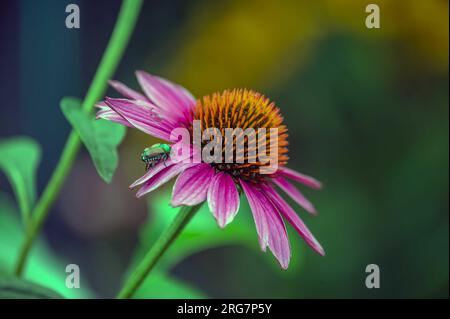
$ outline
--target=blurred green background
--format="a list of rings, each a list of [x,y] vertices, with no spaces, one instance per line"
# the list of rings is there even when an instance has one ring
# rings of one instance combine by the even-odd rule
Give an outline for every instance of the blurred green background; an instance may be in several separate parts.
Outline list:
[[[235,221],[226,230],[220,230],[206,209],[200,212],[139,292],[139,297],[308,298],[389,298],[448,297],[449,223],[448,215],[449,155],[448,0],[387,1],[333,0],[311,1],[285,0],[206,1],[146,0],[138,24],[115,78],[137,89],[134,70],[141,69],[168,78],[185,86],[197,97],[227,88],[244,87],[261,91],[275,101],[282,111],[289,130],[290,152],[289,166],[318,178],[326,185],[322,192],[303,190],[319,210],[319,217],[310,217],[298,207],[298,212],[325,248],[327,255],[322,258],[312,252],[293,230],[289,228],[293,257],[289,270],[281,272],[273,255],[261,253],[248,206],[244,204]],[[108,39],[120,6],[120,1],[43,1],[23,0],[0,2],[0,93],[3,98],[0,109],[0,139],[18,135],[30,136],[42,146],[42,157],[37,176],[38,192],[42,191],[57,161],[70,128],[58,107],[62,96],[84,96]],[[112,185],[107,185],[98,176],[86,151],[82,150],[58,201],[51,213],[26,273],[28,279],[51,287],[66,297],[113,297],[120,287],[125,274],[176,213],[168,204],[170,185],[144,199],[136,199],[128,187],[145,170],[139,159],[140,150],[156,141],[135,130],[129,130],[120,148],[120,163]],[[2,174],[0,178],[0,270],[11,271],[22,234],[18,212],[10,185]],[[81,271],[81,289],[65,289],[65,264],[79,264]],[[65,6],[70,3],[80,4],[81,29],[65,29]],[[366,29],[365,6],[373,1],[381,8],[381,29]],[[380,266],[381,272],[381,289],[367,289],[365,285],[365,266],[374,263]],[[108,96],[119,96],[110,89]]]

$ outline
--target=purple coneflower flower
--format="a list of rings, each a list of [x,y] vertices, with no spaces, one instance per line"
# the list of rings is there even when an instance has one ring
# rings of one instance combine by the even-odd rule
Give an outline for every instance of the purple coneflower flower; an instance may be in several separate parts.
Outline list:
[[[308,212],[316,214],[313,206],[290,181],[294,181],[315,189],[321,189],[321,183],[315,179],[285,167],[287,160],[287,130],[277,107],[261,94],[248,90],[228,90],[197,100],[184,88],[167,80],[138,70],[137,78],[145,96],[116,81],[109,82],[125,99],[107,98],[97,105],[100,109],[96,117],[113,121],[130,127],[134,127],[148,134],[171,143],[171,130],[182,127],[192,132],[194,119],[200,121],[202,130],[206,128],[217,128],[223,133],[224,128],[255,128],[278,128],[278,145],[276,151],[278,158],[278,170],[272,174],[261,174],[259,168],[265,164],[260,162],[252,163],[194,163],[176,162],[169,159],[154,166],[129,187],[141,186],[136,196],[142,196],[154,190],[178,175],[173,188],[171,204],[175,206],[185,205],[194,206],[206,201],[219,226],[222,228],[232,221],[239,209],[241,189],[245,194],[250,205],[258,234],[260,246],[264,252],[268,246],[278,260],[283,269],[287,269],[291,255],[291,250],[283,219],[288,221],[309,245],[320,255],[324,255],[324,250],[290,205],[278,193],[275,186],[281,189]]]

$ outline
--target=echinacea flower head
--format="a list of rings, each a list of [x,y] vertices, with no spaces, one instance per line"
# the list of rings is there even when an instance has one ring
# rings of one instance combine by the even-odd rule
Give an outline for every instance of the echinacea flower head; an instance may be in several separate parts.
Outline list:
[[[151,166],[144,175],[134,182],[130,187],[140,187],[137,193],[138,198],[156,189],[177,176],[173,189],[171,204],[175,206],[194,206],[206,201],[219,226],[223,228],[232,221],[238,212],[240,203],[240,193],[244,193],[249,203],[255,223],[260,245],[264,252],[268,246],[284,270],[288,267],[291,255],[291,251],[284,220],[288,221],[312,249],[323,256],[324,250],[294,210],[279,194],[277,189],[281,189],[306,211],[312,214],[316,213],[315,208],[291,182],[296,182],[314,189],[319,189],[323,186],[315,179],[286,167],[288,156],[287,130],[279,110],[266,96],[251,90],[241,89],[226,90],[221,93],[215,93],[197,100],[184,88],[167,80],[138,70],[137,78],[144,94],[139,93],[116,81],[109,82],[124,98],[107,98],[96,106],[100,108],[96,116],[138,129],[162,140],[169,145],[174,145],[173,131],[181,128],[186,130],[190,135],[195,135],[196,122],[201,132],[208,131],[214,133],[202,137],[199,143],[192,142],[190,157],[200,153],[218,136],[223,137],[224,141],[217,143],[207,153],[212,150],[220,155],[221,160],[228,157],[230,149],[235,155],[231,161],[206,161],[203,157],[197,161],[175,161],[170,157]],[[271,159],[276,158],[276,170],[270,170]],[[242,149],[237,146],[240,139],[246,147]],[[259,156],[262,149],[265,156]],[[228,135],[230,129],[233,135]]]

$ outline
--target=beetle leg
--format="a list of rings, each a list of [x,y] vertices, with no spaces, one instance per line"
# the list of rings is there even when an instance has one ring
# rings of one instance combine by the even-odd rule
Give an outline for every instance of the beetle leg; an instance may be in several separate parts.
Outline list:
[[[167,167],[166,162],[168,158],[168,156],[169,155],[165,154],[163,155],[164,165],[166,167]]]

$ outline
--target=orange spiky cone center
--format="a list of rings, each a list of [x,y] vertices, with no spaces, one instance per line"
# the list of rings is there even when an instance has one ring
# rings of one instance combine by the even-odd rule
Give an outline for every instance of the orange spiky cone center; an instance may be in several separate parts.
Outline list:
[[[248,180],[256,180],[262,177],[260,168],[270,164],[266,161],[261,160],[261,149],[265,150],[265,157],[277,156],[278,167],[286,164],[288,159],[287,127],[283,124],[283,119],[278,108],[265,96],[255,91],[244,89],[232,89],[206,96],[197,102],[194,112],[194,119],[200,121],[202,133],[207,128],[219,131],[223,139],[222,158],[225,158],[225,145],[231,145],[227,139],[226,129],[232,129],[235,134],[233,140],[233,151],[236,152],[236,143],[239,138],[243,139],[245,147],[241,153],[245,162],[217,163],[212,164],[217,170],[228,172],[231,176]],[[271,138],[277,139],[276,146],[269,142]],[[255,134],[249,134],[248,127],[254,130]],[[265,133],[258,134],[258,129],[265,129]],[[209,141],[203,141],[203,146]]]

